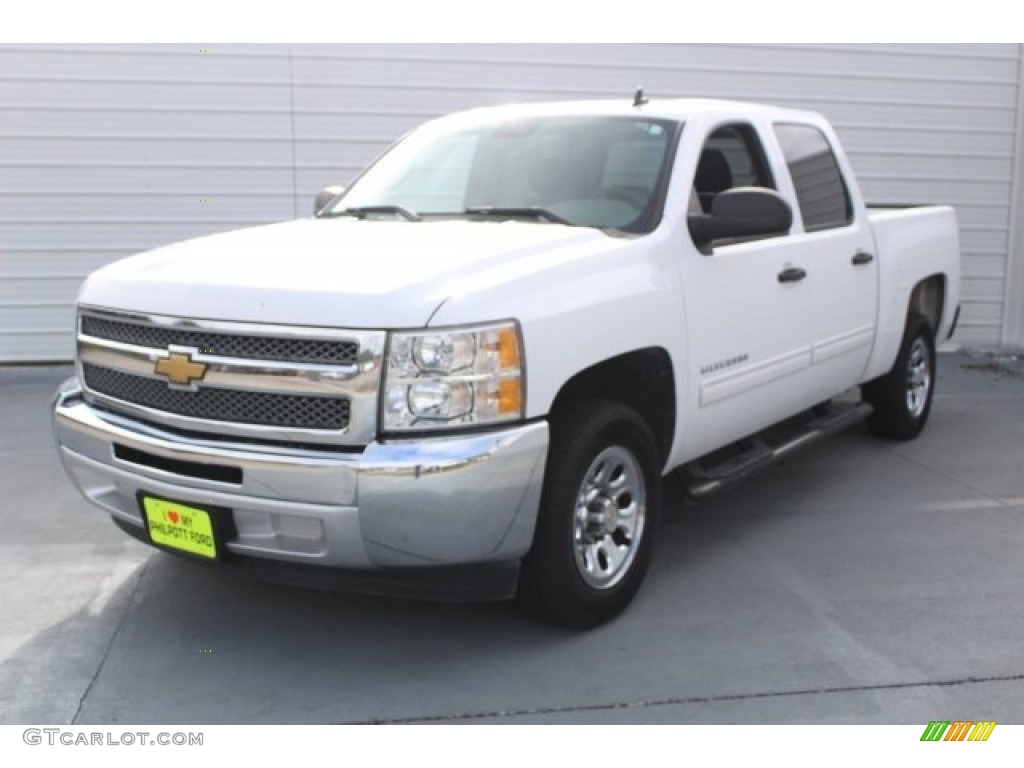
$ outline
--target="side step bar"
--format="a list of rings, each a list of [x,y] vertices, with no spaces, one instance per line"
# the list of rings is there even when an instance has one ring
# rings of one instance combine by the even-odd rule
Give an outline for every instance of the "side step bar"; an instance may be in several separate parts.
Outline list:
[[[719,460],[715,460],[721,451],[685,465],[677,470],[689,495],[694,498],[706,496],[733,485],[755,473],[776,463],[795,451],[837,431],[844,429],[866,417],[871,411],[871,406],[864,402],[823,405],[807,413],[804,421],[790,421],[783,437],[776,436],[779,429],[773,428],[739,442]]]

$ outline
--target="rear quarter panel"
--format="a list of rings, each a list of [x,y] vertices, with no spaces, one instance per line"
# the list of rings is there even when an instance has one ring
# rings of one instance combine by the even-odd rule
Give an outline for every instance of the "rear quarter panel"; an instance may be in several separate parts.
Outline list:
[[[924,279],[938,274],[945,278],[945,298],[936,338],[938,344],[948,336],[959,301],[960,267],[960,250],[958,226],[955,210],[949,206],[925,206],[921,207],[889,209],[868,208],[868,216],[874,233],[877,257],[880,264],[880,288],[877,338],[865,373],[865,381],[888,373],[894,363],[902,339],[912,290]]]

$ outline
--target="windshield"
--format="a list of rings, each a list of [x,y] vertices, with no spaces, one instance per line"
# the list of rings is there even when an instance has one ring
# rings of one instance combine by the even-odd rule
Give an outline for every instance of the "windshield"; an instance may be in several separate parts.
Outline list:
[[[468,127],[441,122],[417,130],[379,159],[324,215],[406,212],[417,217],[516,218],[642,233],[652,231],[661,217],[662,197],[678,126],[674,121],[628,117],[546,116],[525,118],[492,120]]]

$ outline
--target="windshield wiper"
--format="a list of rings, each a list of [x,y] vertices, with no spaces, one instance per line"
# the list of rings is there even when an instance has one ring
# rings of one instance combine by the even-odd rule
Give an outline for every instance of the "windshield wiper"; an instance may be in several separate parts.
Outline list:
[[[399,205],[378,205],[372,206],[351,207],[325,213],[320,215],[320,218],[328,218],[346,216],[352,216],[360,220],[365,219],[367,215],[380,214],[396,214],[409,221],[423,221],[420,216],[404,207]]]
[[[555,223],[567,225],[573,225],[569,221],[554,213],[542,207],[515,207],[483,206],[464,209],[464,214],[471,215],[517,218],[524,218],[543,219]]]

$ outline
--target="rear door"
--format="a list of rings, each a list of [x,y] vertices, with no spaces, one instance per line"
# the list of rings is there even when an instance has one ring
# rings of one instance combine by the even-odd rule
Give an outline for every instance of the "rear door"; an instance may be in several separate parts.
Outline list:
[[[807,271],[807,283],[812,292],[810,326],[813,376],[811,384],[818,398],[826,399],[857,383],[865,370],[874,339],[877,316],[878,286],[878,261],[875,254],[873,234],[862,205],[854,199],[852,185],[846,184],[840,162],[824,127],[801,123],[781,122],[773,124],[773,132],[791,177],[779,181],[791,185],[790,197],[798,202],[792,234],[788,239],[794,257]]]

